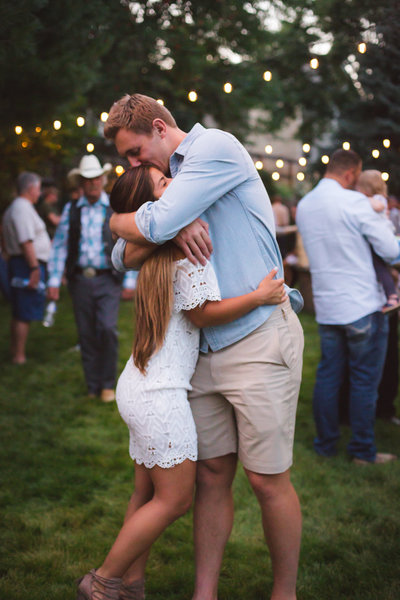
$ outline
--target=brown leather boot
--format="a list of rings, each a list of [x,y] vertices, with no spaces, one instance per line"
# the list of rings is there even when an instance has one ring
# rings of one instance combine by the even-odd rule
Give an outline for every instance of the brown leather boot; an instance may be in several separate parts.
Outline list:
[[[145,579],[143,578],[128,585],[123,583],[120,589],[119,600],[145,600]]]
[[[77,600],[119,600],[119,593],[123,579],[115,578],[108,579],[97,575],[95,569],[93,569],[78,581]]]

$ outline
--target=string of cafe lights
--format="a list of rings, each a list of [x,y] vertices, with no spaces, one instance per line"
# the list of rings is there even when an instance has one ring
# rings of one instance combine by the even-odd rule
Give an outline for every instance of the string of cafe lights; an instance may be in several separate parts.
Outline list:
[[[281,175],[279,171],[284,168],[285,162],[282,158],[278,158],[275,163],[277,169],[272,172],[271,176],[274,181],[279,181]],[[199,97],[197,91],[193,89],[188,92],[187,97],[189,101],[193,103],[198,101]],[[316,70],[321,66],[318,58],[312,57],[309,62],[310,69]],[[225,94],[231,94],[234,88],[231,82],[225,82],[222,87]],[[76,125],[81,128],[86,124],[86,118],[80,115],[76,117]],[[360,42],[357,47],[359,54],[365,54],[367,50],[367,46],[365,42]],[[263,80],[268,83],[272,80],[272,73],[269,69],[263,72]],[[309,160],[303,155],[297,160],[299,167],[305,167]],[[57,118],[52,124],[54,130],[59,131],[62,127],[62,122]],[[381,156],[381,152],[378,148],[371,149],[372,158],[377,159]],[[299,182],[305,181],[305,172],[300,170],[296,173],[296,177]],[[259,159],[255,161],[255,167],[260,171],[264,168],[263,160]],[[95,146],[92,142],[88,142],[86,146],[86,152],[91,153],[95,150]],[[24,132],[22,125],[16,125],[14,129],[16,136],[20,135]],[[302,145],[303,154],[307,154],[311,151],[311,147],[307,142]],[[265,146],[265,153],[270,156],[274,150],[270,143]],[[326,166],[329,162],[329,156],[325,154],[320,157],[321,162]],[[124,172],[124,168],[118,164],[115,168],[115,173],[119,176]],[[381,142],[385,149],[390,147],[391,143],[390,139],[386,138]],[[104,123],[107,121],[108,113],[104,111],[100,115],[100,121]],[[349,141],[344,141],[342,145],[343,149],[348,150],[351,148]],[[382,179],[387,182],[390,175],[386,172],[382,172]],[[25,149],[29,146],[28,140],[21,141],[21,147]],[[42,132],[42,127],[36,125],[35,132],[38,134]],[[160,98],[156,100],[164,106],[164,101]],[[292,158],[289,162],[295,162]]]

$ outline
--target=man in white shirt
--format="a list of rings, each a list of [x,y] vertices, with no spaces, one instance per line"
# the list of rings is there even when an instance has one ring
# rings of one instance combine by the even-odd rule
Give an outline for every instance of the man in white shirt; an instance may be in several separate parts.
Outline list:
[[[386,261],[391,261],[399,255],[399,246],[388,224],[371,207],[369,200],[362,194],[352,190],[361,171],[361,158],[353,151],[337,150],[331,157],[325,176],[315,188],[302,199],[298,206],[296,219],[310,263],[314,301],[321,342],[321,358],[317,371],[313,402],[317,434],[314,444],[316,452],[324,457],[336,455],[336,443],[339,437],[338,403],[339,391],[346,368],[350,375],[350,420],[352,435],[347,450],[357,464],[383,463],[396,459],[394,455],[376,452],[374,430],[377,391],[385,359],[388,331],[387,317],[381,311],[384,298],[373,267],[371,248]]]
[[[3,231],[4,245],[9,261],[9,273],[11,281],[11,302],[12,310],[11,333],[11,352],[13,364],[23,364],[26,360],[26,345],[31,320],[42,320],[43,316],[45,300],[44,292],[39,287],[45,288],[46,266],[51,248],[51,243],[44,223],[37,213],[34,207],[40,195],[41,187],[41,178],[34,173],[24,172],[17,177],[17,196],[6,211],[3,218]]]

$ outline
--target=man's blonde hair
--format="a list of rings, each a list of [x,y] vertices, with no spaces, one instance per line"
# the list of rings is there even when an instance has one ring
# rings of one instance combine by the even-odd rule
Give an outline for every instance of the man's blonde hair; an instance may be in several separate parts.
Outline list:
[[[382,179],[382,175],[380,171],[376,170],[364,170],[360,175],[357,182],[357,189],[367,196],[371,197],[377,194],[380,194],[386,197],[387,195],[387,187],[386,183]]]
[[[114,140],[117,134],[120,129],[127,129],[139,134],[151,134],[154,119],[158,118],[163,120],[166,124],[172,127],[177,127],[175,120],[168,109],[152,98],[144,95],[138,94],[129,95],[127,94],[113,104],[110,110],[104,129],[104,134],[106,138]]]

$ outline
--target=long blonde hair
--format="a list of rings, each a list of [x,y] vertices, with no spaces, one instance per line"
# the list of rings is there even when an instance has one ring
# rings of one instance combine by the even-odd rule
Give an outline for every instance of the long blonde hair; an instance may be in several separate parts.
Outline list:
[[[167,242],[155,250],[151,256],[143,263],[138,276],[135,299],[136,313],[136,333],[133,345],[133,360],[138,369],[144,374],[151,356],[160,349],[163,343],[173,308],[173,285],[172,281],[173,269],[173,263],[176,250],[172,242]],[[154,201],[154,189],[148,166],[139,166],[127,170],[116,182],[110,194],[110,203],[113,210],[119,213],[136,211],[142,204],[148,201]]]

